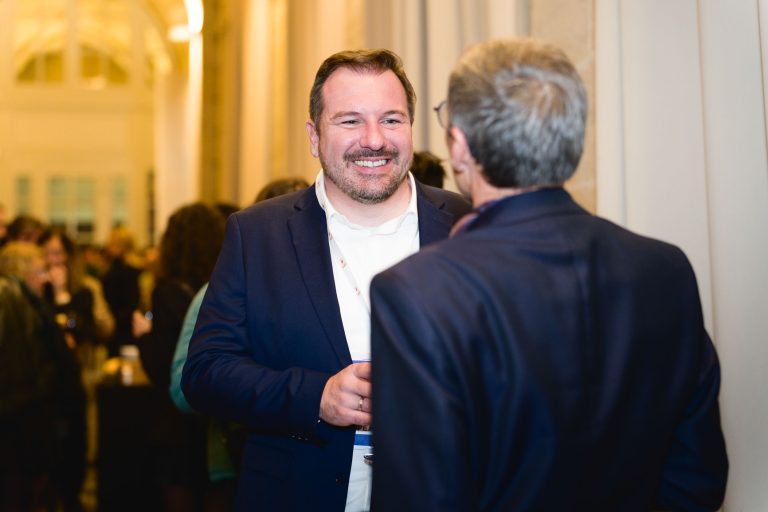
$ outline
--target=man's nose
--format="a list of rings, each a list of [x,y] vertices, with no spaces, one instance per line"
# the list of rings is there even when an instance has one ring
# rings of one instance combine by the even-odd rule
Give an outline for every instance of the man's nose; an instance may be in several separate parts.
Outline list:
[[[376,150],[381,149],[385,144],[385,138],[383,134],[381,126],[377,123],[368,123],[365,127],[363,135],[360,142],[361,146]]]

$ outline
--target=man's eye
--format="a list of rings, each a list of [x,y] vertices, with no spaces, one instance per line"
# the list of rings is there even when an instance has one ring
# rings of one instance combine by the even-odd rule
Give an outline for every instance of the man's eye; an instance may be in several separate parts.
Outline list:
[[[399,125],[403,123],[403,120],[402,120],[398,118],[388,118],[383,120],[383,124],[388,125]]]
[[[355,119],[347,119],[349,120],[344,120],[340,122],[341,125],[348,126],[353,126],[359,124],[359,121]]]

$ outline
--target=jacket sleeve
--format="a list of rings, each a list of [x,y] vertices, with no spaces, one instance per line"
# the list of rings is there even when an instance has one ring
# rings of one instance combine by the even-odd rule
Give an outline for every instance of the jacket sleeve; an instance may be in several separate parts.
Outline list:
[[[185,397],[194,409],[226,420],[237,422],[263,433],[287,435],[304,440],[320,441],[324,439],[326,426],[318,421],[320,400],[325,384],[332,374],[299,367],[275,368],[268,365],[266,359],[280,348],[272,345],[272,340],[260,339],[261,333],[249,328],[249,312],[255,314],[256,305],[248,304],[248,297],[259,296],[266,303],[281,299],[272,295],[269,290],[246,290],[249,261],[243,241],[245,235],[235,214],[228,221],[224,243],[199,314],[197,324],[190,344],[181,382]]]
[[[687,511],[713,511],[719,509],[724,498],[728,469],[728,463],[724,439],[722,434],[718,401],[720,382],[720,367],[714,347],[705,332],[701,334],[705,345],[698,385],[675,432],[664,467],[662,478],[657,498],[657,505],[663,509]]]

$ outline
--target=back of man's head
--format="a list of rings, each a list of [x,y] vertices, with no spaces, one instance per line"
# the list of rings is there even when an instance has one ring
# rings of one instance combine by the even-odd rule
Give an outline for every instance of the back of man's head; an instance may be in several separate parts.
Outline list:
[[[287,178],[279,178],[271,181],[262,187],[255,198],[254,202],[258,202],[308,188],[309,184],[305,179],[297,177],[289,177]]]
[[[473,46],[465,52],[451,74],[449,82],[448,107],[451,125],[457,127],[466,135],[472,156],[480,164],[489,183],[497,187],[523,188],[563,184],[573,174],[581,157],[587,112],[586,92],[577,71],[564,53],[554,46],[530,39],[506,39],[486,42]]]

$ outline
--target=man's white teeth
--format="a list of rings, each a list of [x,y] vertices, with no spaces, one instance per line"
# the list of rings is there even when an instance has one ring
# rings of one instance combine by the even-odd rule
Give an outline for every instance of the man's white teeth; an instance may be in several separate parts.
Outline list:
[[[386,164],[387,160],[382,159],[382,160],[371,161],[367,161],[363,160],[355,161],[354,163],[359,166],[372,168],[382,166]]]

